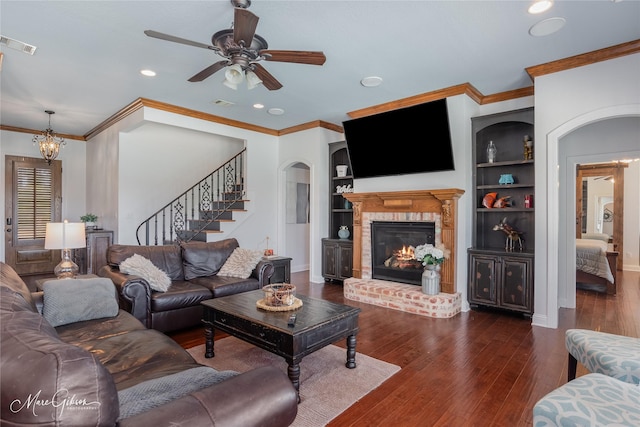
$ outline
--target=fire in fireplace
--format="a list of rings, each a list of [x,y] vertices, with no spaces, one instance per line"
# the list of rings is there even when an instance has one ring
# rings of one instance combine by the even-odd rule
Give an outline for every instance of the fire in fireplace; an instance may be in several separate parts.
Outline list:
[[[421,262],[413,259],[413,248],[426,243],[435,245],[435,223],[420,221],[410,222],[388,221],[372,221],[371,226],[371,240],[372,278],[417,285],[421,285],[421,277],[423,270]]]

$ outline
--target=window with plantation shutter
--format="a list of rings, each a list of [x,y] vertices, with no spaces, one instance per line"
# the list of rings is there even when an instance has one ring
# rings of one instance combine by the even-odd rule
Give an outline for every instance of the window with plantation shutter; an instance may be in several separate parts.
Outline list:
[[[17,240],[45,239],[46,222],[52,222],[52,173],[50,169],[32,168],[25,168],[19,167],[17,170],[17,212],[18,216],[17,227]]]

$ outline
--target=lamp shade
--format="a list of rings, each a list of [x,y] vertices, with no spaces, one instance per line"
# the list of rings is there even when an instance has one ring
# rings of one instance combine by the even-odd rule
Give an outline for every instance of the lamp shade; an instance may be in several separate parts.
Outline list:
[[[81,248],[86,246],[85,227],[85,223],[70,223],[66,221],[61,223],[46,223],[45,249],[66,249]]]
[[[253,89],[260,84],[263,83],[261,79],[252,71],[248,70],[246,73],[247,82],[248,88],[249,90]]]
[[[242,68],[239,64],[235,64],[228,67],[225,73],[225,77],[228,82],[235,84],[239,84],[243,81],[244,77]]]

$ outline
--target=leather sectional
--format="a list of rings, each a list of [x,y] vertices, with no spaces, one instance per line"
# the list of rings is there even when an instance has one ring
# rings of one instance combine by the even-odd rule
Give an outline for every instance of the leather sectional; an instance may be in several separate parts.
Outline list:
[[[147,327],[165,332],[201,325],[202,313],[201,302],[208,299],[259,289],[269,284],[269,280],[275,270],[273,264],[267,260],[259,261],[248,278],[224,277],[216,274],[239,244],[236,239],[231,238],[215,242],[191,242],[178,245],[150,246],[124,245],[111,245],[107,251],[107,266],[102,267],[99,272],[100,276],[110,278],[119,290],[120,306],[131,313]],[[153,291],[147,281],[141,277],[124,274],[118,270],[120,263],[135,254],[143,256],[170,276],[172,286],[165,292]]]
[[[84,289],[93,293],[98,280],[106,291],[107,299],[113,294],[114,317],[79,319],[54,327],[47,321],[47,296],[54,293],[51,287],[60,284],[45,285],[44,292],[31,293],[14,269],[0,262],[0,312],[1,352],[0,375],[1,381],[0,424],[15,426],[150,426],[173,425],[206,426],[289,426],[297,415],[297,393],[284,372],[271,366],[262,367],[240,374],[228,371],[218,371],[198,364],[181,346],[159,331],[148,329],[132,315],[118,307],[115,289],[107,279],[97,278]],[[207,381],[208,386],[194,388],[190,381]],[[60,282],[76,282],[73,278]],[[190,388],[190,392],[182,393],[184,388]],[[75,305],[69,305],[70,313]]]

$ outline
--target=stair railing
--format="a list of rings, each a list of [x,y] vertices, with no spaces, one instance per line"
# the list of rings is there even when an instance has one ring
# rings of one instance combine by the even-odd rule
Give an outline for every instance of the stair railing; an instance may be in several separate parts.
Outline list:
[[[244,176],[246,157],[246,147],[238,154],[160,209],[140,224],[136,230],[136,238],[139,245],[154,245],[177,244],[201,238],[208,226],[217,220],[232,208],[235,204],[243,199],[245,194],[244,185]]]

